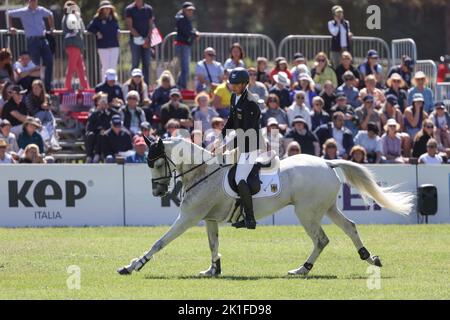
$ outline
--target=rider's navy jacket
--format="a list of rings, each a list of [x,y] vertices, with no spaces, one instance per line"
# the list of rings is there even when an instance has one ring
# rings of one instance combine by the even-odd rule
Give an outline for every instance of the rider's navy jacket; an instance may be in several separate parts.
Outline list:
[[[230,115],[222,131],[222,136],[225,138],[227,130],[237,129],[241,129],[245,132],[251,129],[255,131],[257,139],[256,146],[254,141],[251,146],[248,138],[245,139],[245,150],[240,152],[247,153],[251,151],[257,150],[261,139],[260,134],[260,128],[261,112],[257,102],[253,98],[253,96],[249,96],[248,89],[245,89],[238,101],[238,102],[235,106],[236,94],[232,94],[230,106],[231,106]],[[237,136],[234,140],[234,148],[237,148]]]

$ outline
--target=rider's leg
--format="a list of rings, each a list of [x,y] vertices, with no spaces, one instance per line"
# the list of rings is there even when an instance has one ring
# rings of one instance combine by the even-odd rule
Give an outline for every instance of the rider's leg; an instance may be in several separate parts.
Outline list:
[[[243,153],[240,157],[237,167],[235,180],[238,187],[238,193],[240,197],[241,202],[244,208],[245,216],[245,227],[252,229],[256,229],[256,222],[254,217],[253,206],[252,198],[250,188],[247,183],[247,179],[253,167],[253,163],[250,161],[251,154]],[[243,227],[242,223],[237,223],[232,226],[239,227]]]

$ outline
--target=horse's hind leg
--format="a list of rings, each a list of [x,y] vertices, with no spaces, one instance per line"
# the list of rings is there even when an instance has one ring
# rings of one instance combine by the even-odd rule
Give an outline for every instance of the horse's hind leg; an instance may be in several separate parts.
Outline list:
[[[357,231],[355,223],[347,218],[343,214],[335,204],[327,211],[327,216],[350,237],[356,248],[361,259],[366,261],[370,264],[380,267],[382,266],[379,256],[372,256],[368,250],[364,246]]]
[[[293,275],[307,275],[311,270],[315,262],[323,250],[329,242],[329,240],[321,226],[320,223],[323,215],[317,214],[312,211],[307,211],[297,212],[296,208],[296,212],[299,219],[305,230],[312,240],[314,247],[312,252],[305,263],[299,268],[294,270],[289,271],[288,274]]]
[[[221,262],[220,260],[221,256],[218,251],[219,245],[219,232],[218,223],[215,221],[206,221],[206,226],[208,237],[209,245],[211,252],[211,265],[209,269],[205,271],[200,272],[200,276],[210,277],[217,276],[221,274]]]

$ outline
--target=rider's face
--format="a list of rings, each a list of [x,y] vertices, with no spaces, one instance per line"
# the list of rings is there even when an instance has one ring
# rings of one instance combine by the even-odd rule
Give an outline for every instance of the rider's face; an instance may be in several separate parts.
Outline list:
[[[241,95],[244,90],[246,86],[246,84],[232,84],[231,87],[232,92],[238,95]]]

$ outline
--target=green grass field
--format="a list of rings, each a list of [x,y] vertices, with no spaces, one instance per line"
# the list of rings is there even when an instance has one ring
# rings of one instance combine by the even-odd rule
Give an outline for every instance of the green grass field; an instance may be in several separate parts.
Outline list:
[[[308,278],[293,278],[286,275],[288,270],[295,268],[304,262],[311,249],[312,243],[301,226],[279,227],[259,227],[253,232],[225,227],[220,230],[223,275],[216,279],[204,279],[197,276],[198,272],[209,267],[210,257],[205,228],[195,228],[190,230],[157,255],[140,273],[125,277],[116,274],[116,269],[142,253],[166,231],[167,227],[147,228],[91,228],[19,229],[0,229],[0,299],[248,299],[450,299],[450,225],[422,225],[418,226],[359,226],[359,231],[367,248],[373,253],[380,256],[384,265],[381,271],[381,290],[369,290],[367,286],[367,264],[360,260],[350,240],[336,226],[324,226],[331,242],[322,254]],[[81,290],[69,290],[66,283],[68,277],[67,268],[71,265],[78,265],[81,271]]]

